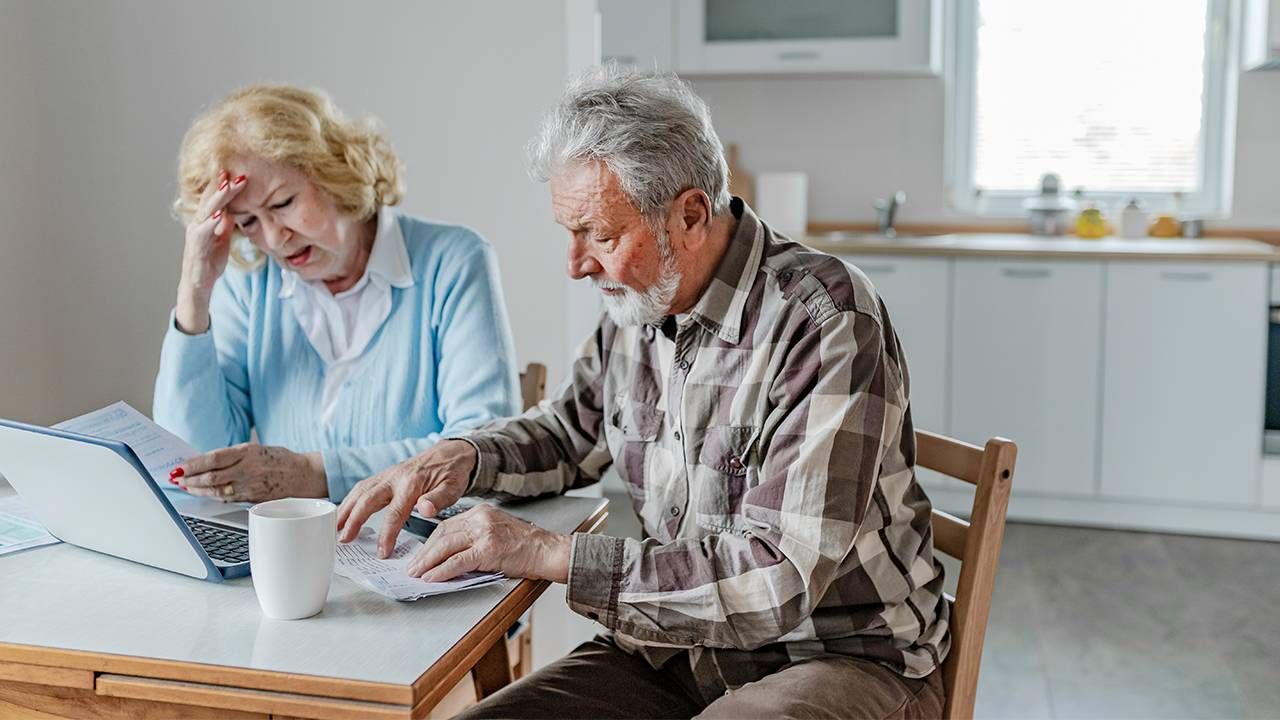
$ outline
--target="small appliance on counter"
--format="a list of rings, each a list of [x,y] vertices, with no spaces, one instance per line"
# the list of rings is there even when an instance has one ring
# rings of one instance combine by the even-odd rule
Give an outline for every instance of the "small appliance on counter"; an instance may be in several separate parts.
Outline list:
[[[1047,173],[1041,177],[1040,191],[1038,195],[1030,197],[1023,201],[1023,208],[1027,211],[1030,231],[1031,235],[1048,236],[1064,235],[1072,231],[1073,218],[1077,203],[1061,195],[1060,178],[1054,173]]]
[[[1120,237],[1127,239],[1138,239],[1146,237],[1148,226],[1148,215],[1136,198],[1132,198],[1120,213]]]
[[[770,224],[773,229],[792,237],[801,237],[807,232],[807,204],[808,178],[805,172],[762,172],[757,175],[755,185],[756,209],[760,217]]]

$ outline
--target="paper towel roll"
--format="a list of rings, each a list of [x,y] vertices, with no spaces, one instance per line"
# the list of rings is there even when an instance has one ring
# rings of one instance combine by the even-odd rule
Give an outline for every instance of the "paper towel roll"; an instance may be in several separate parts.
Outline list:
[[[807,174],[802,172],[765,172],[757,175],[755,192],[756,198],[755,209],[762,220],[775,230],[796,238],[804,235],[807,227]]]

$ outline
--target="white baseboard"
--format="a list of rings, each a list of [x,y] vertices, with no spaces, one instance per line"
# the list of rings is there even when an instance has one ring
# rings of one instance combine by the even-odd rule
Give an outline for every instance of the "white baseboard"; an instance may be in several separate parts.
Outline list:
[[[1200,507],[1189,505],[1158,505],[1150,503],[1100,498],[1073,499],[1069,498],[1027,496],[1011,497],[1008,513],[1008,520],[1052,523],[1113,529],[1134,530],[1266,540],[1280,540],[1280,511],[1254,508]],[[973,492],[967,491],[925,486],[935,508],[968,516],[972,508]]]

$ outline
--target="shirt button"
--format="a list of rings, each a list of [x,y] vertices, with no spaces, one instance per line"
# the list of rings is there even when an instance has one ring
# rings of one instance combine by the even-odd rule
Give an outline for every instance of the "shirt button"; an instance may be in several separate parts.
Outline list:
[[[678,441],[679,441],[683,438],[680,432],[678,430],[674,432],[674,438]]]
[[[786,271],[779,274],[778,278],[780,282],[785,283],[790,281],[791,277],[791,272]]]
[[[678,516],[681,512],[679,507],[674,506],[670,508],[671,516]]]
[[[678,364],[679,368],[683,371],[687,371],[690,367],[690,363],[686,360],[680,360]]]

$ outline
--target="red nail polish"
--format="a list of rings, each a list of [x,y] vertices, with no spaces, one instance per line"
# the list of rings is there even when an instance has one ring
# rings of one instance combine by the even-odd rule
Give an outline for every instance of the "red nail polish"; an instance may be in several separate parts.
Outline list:
[[[245,175],[241,174],[236,179],[235,177],[234,184],[238,185],[242,183],[247,179]]]
[[[186,491],[189,489],[184,485],[179,484],[180,489],[184,490],[182,491]]]
[[[211,216],[211,220],[212,219],[216,220],[221,218],[223,214],[223,210],[219,210]]]
[[[224,190],[228,187],[230,183],[229,179],[224,178],[218,187],[218,191]]]
[[[184,468],[180,467],[176,467],[171,470],[169,476],[171,480],[179,477],[183,477],[185,474]]]

